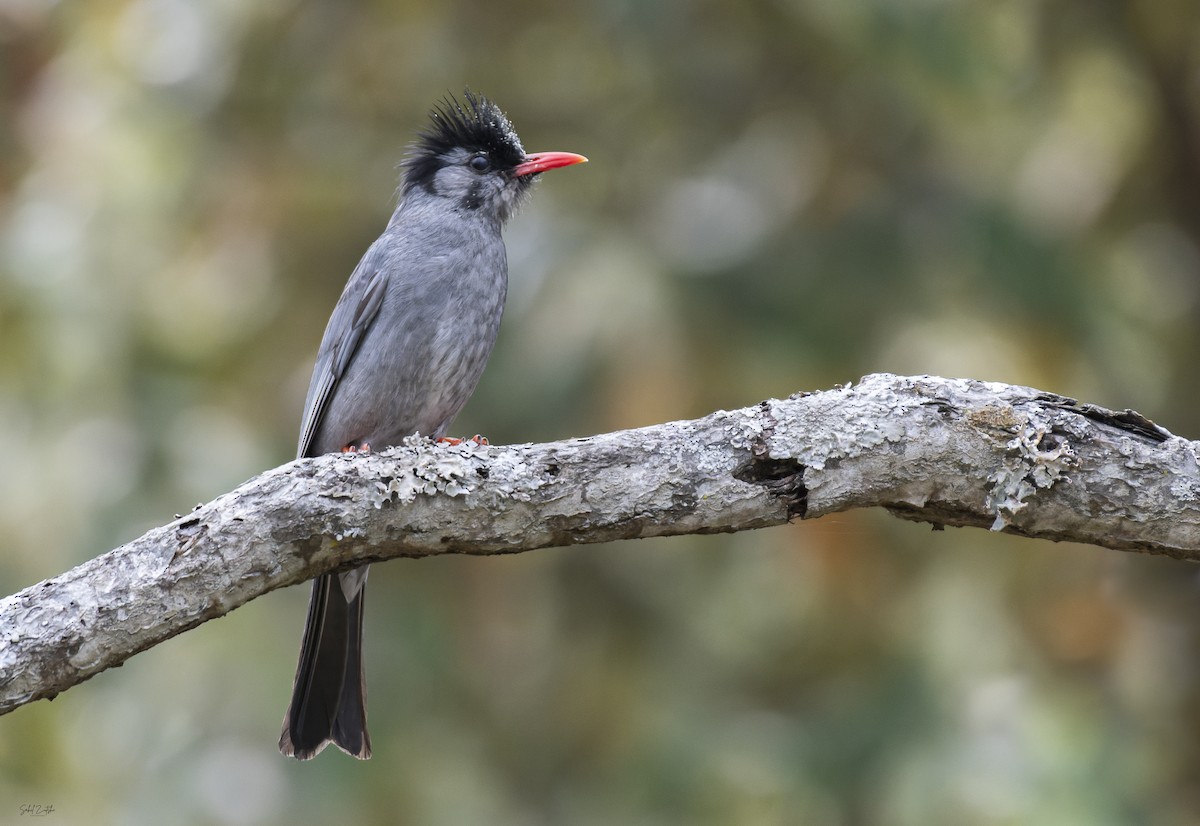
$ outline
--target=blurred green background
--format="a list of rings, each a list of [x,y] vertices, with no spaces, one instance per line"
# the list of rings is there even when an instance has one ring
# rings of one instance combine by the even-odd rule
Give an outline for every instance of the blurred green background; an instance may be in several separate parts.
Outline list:
[[[584,152],[592,164],[547,176],[507,234],[512,282],[505,326],[483,383],[453,430],[506,442],[542,441],[695,416],[885,371],[971,377],[1025,384],[1148,415],[1182,436],[1200,435],[1200,14],[1194,1],[842,0],[314,2],[0,0],[0,592],[6,594],[58,573],[291,458],[313,355],[343,281],[390,215],[400,157],[437,97],[468,85],[498,100],[530,148]],[[751,534],[635,542],[510,556],[396,561],[373,570],[366,633],[373,760],[361,764],[331,750],[307,765],[280,758],[275,745],[295,666],[308,588],[278,592],[143,654],[73,690],[0,719],[0,822],[18,821],[21,804],[54,805],[53,823],[774,824],[1186,824],[1200,821],[1200,590],[1196,569],[1184,563],[960,530],[940,532],[866,511]]]

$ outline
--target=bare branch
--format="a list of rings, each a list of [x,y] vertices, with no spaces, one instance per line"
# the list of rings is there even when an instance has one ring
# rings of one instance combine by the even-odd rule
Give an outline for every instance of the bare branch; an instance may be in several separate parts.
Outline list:
[[[562,442],[502,447],[446,446],[415,439],[405,446],[370,456],[328,456],[284,465],[117,549],[0,601],[0,713],[65,690],[137,653],[271,591],[343,566],[398,557],[456,553],[491,554],[649,536],[740,531],[855,508],[882,506],[903,518],[953,526],[976,526],[1022,535],[1200,559],[1200,444],[1175,437],[1133,411],[1118,413],[1028,388],[966,380],[872,375],[853,387],[797,396],[698,419]]]

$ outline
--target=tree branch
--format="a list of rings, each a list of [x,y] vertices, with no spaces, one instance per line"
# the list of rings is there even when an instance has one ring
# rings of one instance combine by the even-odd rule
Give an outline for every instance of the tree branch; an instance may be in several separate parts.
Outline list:
[[[1014,534],[1200,559],[1200,444],[1175,437],[1132,410],[1118,413],[1029,388],[965,380],[873,374],[855,386],[796,396],[698,419],[549,444],[496,447],[436,445],[420,438],[381,454],[308,458],[266,472],[193,512],[72,570],[0,600],[0,713],[56,694],[140,652],[264,594],[341,567],[399,557],[455,553],[490,554],[651,536],[740,531],[861,507],[882,506],[901,517],[943,526],[977,526]]]

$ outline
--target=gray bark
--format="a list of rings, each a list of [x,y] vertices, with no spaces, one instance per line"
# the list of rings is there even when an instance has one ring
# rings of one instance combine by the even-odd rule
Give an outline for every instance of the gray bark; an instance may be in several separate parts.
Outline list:
[[[62,574],[0,600],[0,714],[39,698],[48,698],[148,648],[271,591],[337,568],[397,557],[454,553],[491,554],[649,536],[741,531],[855,508],[881,506],[906,519],[942,526],[975,526],[1002,532],[1194,559],[1200,558],[1200,443],[1176,437],[1131,410],[1118,413],[1029,388],[966,380],[872,375],[855,386],[790,397],[704,418],[554,443],[510,446],[438,445],[419,439],[380,454],[308,458],[271,470],[160,528]]]

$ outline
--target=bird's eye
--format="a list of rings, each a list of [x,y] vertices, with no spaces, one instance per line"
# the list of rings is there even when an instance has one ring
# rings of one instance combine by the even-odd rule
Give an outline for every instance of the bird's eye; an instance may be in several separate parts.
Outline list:
[[[491,163],[487,155],[481,153],[473,156],[469,162],[470,167],[474,170],[481,173],[489,171],[491,167]]]

